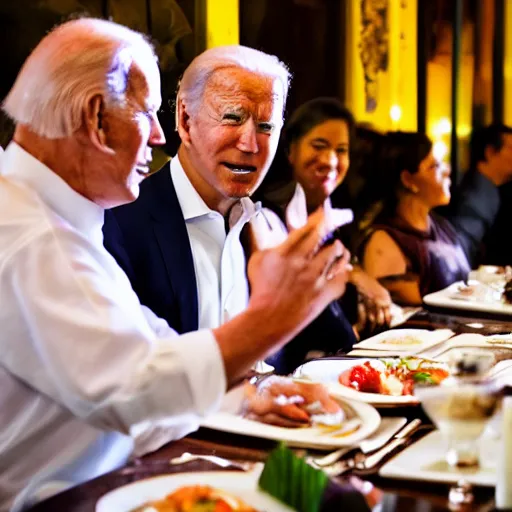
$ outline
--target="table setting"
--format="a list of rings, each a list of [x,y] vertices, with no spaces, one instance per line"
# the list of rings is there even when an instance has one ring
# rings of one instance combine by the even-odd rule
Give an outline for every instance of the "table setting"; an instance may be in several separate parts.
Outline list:
[[[332,483],[346,485],[347,479],[357,477],[385,492],[382,503],[388,503],[386,510],[420,511],[425,500],[432,505],[432,510],[450,510],[458,503],[462,510],[492,510],[497,476],[497,457],[502,441],[499,426],[503,416],[500,407],[502,393],[489,410],[483,426],[472,441],[479,462],[472,467],[457,467],[457,462],[447,460],[450,441],[436,412],[439,407],[429,405],[428,391],[431,386],[419,386],[416,381],[411,393],[369,393],[342,384],[338,377],[366,363],[388,366],[405,364],[410,374],[420,374],[420,380],[429,380],[424,367],[414,368],[418,361],[435,361],[434,367],[443,368],[453,363],[454,354],[476,354],[489,362],[483,373],[487,380],[498,383],[502,390],[508,386],[512,372],[512,357],[508,357],[512,329],[507,321],[482,318],[476,314],[463,318],[422,309],[399,327],[363,341],[353,350],[365,350],[364,357],[352,354],[307,361],[291,377],[299,382],[321,383],[343,408],[345,420],[334,428],[286,428],[257,422],[243,417],[238,409],[243,386],[229,392],[220,412],[205,419],[197,432],[132,462],[123,468],[64,492],[34,507],[30,512],[47,512],[51,510],[68,510],[72,512],[130,512],[150,499],[157,499],[181,486],[207,484],[250,496],[255,492],[254,510],[290,510],[286,504],[263,501],[261,506],[257,481],[270,454],[283,439],[293,454],[311,468],[321,472]],[[129,497],[132,508],[117,508],[117,501]],[[505,351],[506,356],[496,357],[496,350]],[[129,490],[111,494],[127,485]],[[465,328],[469,324],[482,326]]]

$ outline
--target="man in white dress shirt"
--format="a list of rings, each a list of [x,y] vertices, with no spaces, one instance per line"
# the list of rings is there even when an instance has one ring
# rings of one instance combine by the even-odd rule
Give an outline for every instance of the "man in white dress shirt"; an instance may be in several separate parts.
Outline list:
[[[125,274],[103,246],[102,227],[104,210],[134,200],[147,173],[152,146],[165,142],[156,114],[160,104],[159,72],[152,48],[141,35],[108,21],[82,19],[65,23],[46,36],[26,61],[2,108],[17,123],[15,134],[0,163],[0,469],[0,511],[23,511],[31,502],[68,485],[76,484],[124,464],[131,454],[151,450],[196,428],[201,418],[217,408],[228,386],[271,350],[284,344],[345,290],[347,255],[340,243],[319,249],[320,243],[331,228],[322,210],[275,249],[257,252],[249,261],[250,301],[247,310],[217,328],[180,335],[140,304]],[[144,423],[145,433],[137,446],[129,432]]]

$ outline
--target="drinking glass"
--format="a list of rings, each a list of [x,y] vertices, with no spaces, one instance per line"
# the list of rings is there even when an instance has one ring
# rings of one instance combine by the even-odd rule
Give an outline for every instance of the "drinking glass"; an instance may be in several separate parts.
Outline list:
[[[478,440],[495,412],[500,400],[500,395],[493,383],[485,378],[486,371],[492,366],[493,354],[484,352],[472,354],[462,353],[457,354],[457,361],[452,367],[453,375],[436,386],[415,386],[415,394],[419,399],[425,411],[439,430],[446,443],[445,461],[454,470],[477,470],[480,464]],[[454,506],[473,502],[472,486],[465,480],[461,471],[461,477],[456,486],[450,490],[450,504]]]

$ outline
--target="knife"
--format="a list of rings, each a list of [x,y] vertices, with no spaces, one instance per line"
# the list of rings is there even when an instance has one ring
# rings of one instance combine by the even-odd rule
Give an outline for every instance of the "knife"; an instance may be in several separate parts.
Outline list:
[[[407,443],[408,439],[412,433],[418,429],[421,424],[420,419],[413,420],[401,430],[385,445],[380,449],[371,454],[366,456],[361,453],[356,454],[353,458],[351,458],[337,462],[329,466],[321,468],[330,476],[339,476],[353,469],[362,470],[368,470],[372,469],[376,466],[389,454],[399,447]]]
[[[377,465],[390,453],[394,451],[394,450],[407,442],[410,435],[418,429],[421,424],[421,420],[418,419],[413,420],[395,435],[390,442],[383,447],[355,464],[355,469],[362,469],[366,470],[371,469]]]

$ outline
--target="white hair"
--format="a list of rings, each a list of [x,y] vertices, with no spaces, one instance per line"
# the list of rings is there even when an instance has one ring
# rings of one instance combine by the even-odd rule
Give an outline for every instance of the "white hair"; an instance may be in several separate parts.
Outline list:
[[[216,72],[223,69],[237,67],[258,74],[274,78],[281,82],[283,90],[283,107],[286,102],[291,75],[286,65],[275,56],[255,49],[239,45],[230,45],[211,48],[197,56],[186,69],[180,82],[176,103],[183,99],[191,113],[196,113],[200,107],[205,89],[209,78]]]
[[[45,36],[25,62],[2,106],[5,113],[17,123],[26,125],[38,135],[53,139],[70,136],[82,126],[84,108],[92,97],[102,94],[107,105],[120,106],[124,104],[129,72],[133,62],[144,63],[148,58],[157,61],[153,49],[142,34],[112,22],[93,18],[81,18],[62,24]]]

